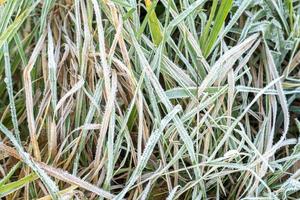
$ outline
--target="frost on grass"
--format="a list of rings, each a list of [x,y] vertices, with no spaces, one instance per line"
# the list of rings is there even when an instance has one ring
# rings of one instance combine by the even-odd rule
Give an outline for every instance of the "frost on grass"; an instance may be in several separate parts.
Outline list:
[[[156,0],[135,1],[105,0],[51,0],[43,1],[21,0],[0,1],[0,108],[0,198],[11,199],[212,199],[297,199],[300,195],[299,169],[300,95],[300,39],[300,1],[287,0],[283,1],[259,0],[194,0],[190,1]]]

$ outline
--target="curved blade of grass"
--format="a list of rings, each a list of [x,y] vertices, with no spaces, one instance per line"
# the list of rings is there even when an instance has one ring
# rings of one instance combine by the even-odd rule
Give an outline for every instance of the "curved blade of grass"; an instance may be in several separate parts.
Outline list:
[[[234,64],[243,54],[244,53],[249,50],[259,37],[259,34],[254,34],[248,38],[243,42],[241,44],[237,45],[225,53],[212,67],[208,74],[202,82],[200,86],[199,87],[198,94],[201,94],[206,88],[211,86],[215,81],[219,80],[221,81],[227,73],[229,69],[233,67]],[[259,44],[258,40],[256,44]]]
[[[31,141],[34,154],[37,159],[37,160],[41,160],[40,151],[37,140],[36,129],[36,124],[34,114],[33,92],[31,74],[32,70],[41,50],[42,50],[43,44],[46,36],[46,32],[44,32],[42,36],[39,39],[34,49],[27,65],[24,69],[23,73],[24,83],[24,87],[25,97],[27,120],[30,137],[30,141]]]
[[[57,82],[56,77],[57,77],[56,73],[57,67],[54,56],[54,44],[51,27],[49,22],[47,29],[48,35],[48,61],[49,77],[51,96],[51,101],[53,109],[54,110],[56,109],[57,101],[57,85],[56,87]],[[46,2],[48,2],[47,0]]]
[[[12,182],[2,186],[0,186],[0,198],[3,197],[7,196],[9,194],[16,191],[33,181],[39,178],[38,177],[35,173],[34,173],[32,173],[24,177],[17,181]]]
[[[284,118],[284,125],[283,129],[282,134],[279,141],[275,144],[274,145],[270,151],[271,152],[275,151],[279,148],[281,144],[286,138],[288,131],[290,122],[290,118],[289,113],[287,101],[283,91],[282,82],[280,81],[281,82],[276,82],[276,86],[278,93],[279,102],[281,106],[283,112]],[[266,63],[269,68],[269,71],[273,79],[280,79],[281,77],[279,75],[275,65],[273,57],[269,48],[265,42],[266,59]]]
[[[185,18],[192,14],[192,12],[194,12],[199,6],[205,2],[205,0],[198,0],[193,3],[185,10],[175,17],[174,18],[169,24],[166,30],[166,34],[170,34],[174,27],[175,28],[178,24],[182,23]]]
[[[77,92],[84,84],[84,80],[82,79],[80,79],[63,97],[61,97],[56,106],[54,113],[56,113],[59,109],[64,103],[66,99]]]
[[[20,132],[18,126],[17,114],[15,104],[13,91],[13,87],[11,69],[10,61],[9,48],[8,43],[5,43],[3,47],[4,56],[5,64],[5,76],[6,74],[5,82],[7,86],[7,90],[8,92],[10,105],[11,115],[13,125],[14,129],[14,132],[16,136],[17,141],[21,144],[20,136]]]
[[[21,162],[19,162],[13,166],[10,170],[8,174],[0,180],[0,187],[1,187],[7,182],[8,182],[11,177],[16,171],[20,166]]]
[[[162,32],[160,27],[160,23],[157,17],[155,12],[155,8],[151,8],[152,3],[151,0],[145,0],[146,8],[147,8],[147,12],[149,12],[149,15],[148,22],[151,34],[153,43],[157,46],[159,45],[162,40]]]

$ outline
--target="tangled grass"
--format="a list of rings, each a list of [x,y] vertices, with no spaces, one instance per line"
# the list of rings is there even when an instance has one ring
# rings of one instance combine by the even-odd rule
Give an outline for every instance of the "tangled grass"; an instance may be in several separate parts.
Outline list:
[[[300,92],[300,0],[148,0],[142,1],[122,0],[0,0],[0,193],[0,197],[7,200],[24,199],[169,199],[296,199],[300,197],[300,144],[299,140]]]

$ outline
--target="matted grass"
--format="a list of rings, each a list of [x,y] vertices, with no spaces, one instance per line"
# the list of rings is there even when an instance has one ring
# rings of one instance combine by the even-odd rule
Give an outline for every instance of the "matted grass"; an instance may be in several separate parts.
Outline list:
[[[0,198],[9,200],[18,199],[169,199],[296,199],[300,197],[300,143],[298,138],[300,131],[300,47],[300,0],[148,0],[142,1],[126,0],[0,0]]]

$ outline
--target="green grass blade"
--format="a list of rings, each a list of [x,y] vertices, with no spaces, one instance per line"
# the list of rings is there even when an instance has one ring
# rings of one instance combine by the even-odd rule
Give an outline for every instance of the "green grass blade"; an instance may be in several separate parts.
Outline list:
[[[162,40],[162,32],[160,27],[160,23],[156,15],[155,11],[155,7],[153,8],[152,9],[152,4],[151,0],[145,0],[146,8],[147,8],[147,12],[149,12],[149,15],[148,22],[151,34],[153,43],[157,46],[159,45]]]
[[[20,180],[12,182],[2,186],[0,186],[0,197],[4,197],[11,193],[16,191],[33,181],[37,179],[39,177],[34,173],[32,173],[20,179]]]
[[[221,29],[224,24],[228,14],[230,11],[233,1],[234,0],[226,0],[222,1],[220,6],[219,7],[216,17],[215,16],[214,24],[208,38],[205,46],[203,46],[203,54],[206,58],[210,53],[211,51],[213,46],[217,39]]]
[[[37,175],[42,181],[45,185],[47,189],[51,195],[54,200],[59,199],[58,188],[53,180],[51,180],[49,176],[43,171],[45,170],[40,169],[37,165],[29,156],[27,152],[25,152],[23,148],[18,142],[11,132],[1,123],[0,124],[0,131],[6,135],[10,140],[23,160]]]
[[[24,11],[18,16],[16,18],[12,24],[8,26],[5,30],[3,30],[0,36],[0,48],[1,50],[5,42],[10,42],[11,38],[12,40],[14,36],[17,32],[25,20],[38,4],[39,2],[40,1],[36,1],[35,3]]]

